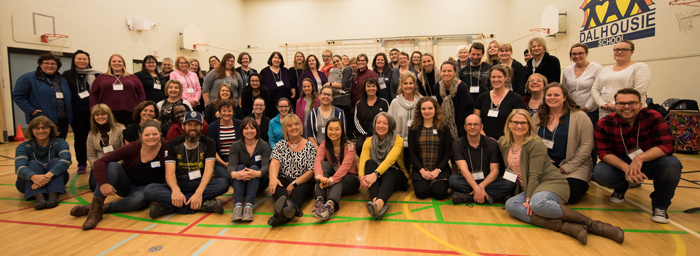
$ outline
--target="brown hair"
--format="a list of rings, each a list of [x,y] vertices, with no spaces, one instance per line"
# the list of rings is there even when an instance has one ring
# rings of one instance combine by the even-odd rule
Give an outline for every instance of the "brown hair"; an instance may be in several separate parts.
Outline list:
[[[62,67],[62,63],[60,58],[52,53],[49,52],[42,54],[37,61],[39,66],[41,66],[44,60],[53,60],[56,62],[57,66],[57,71]]]
[[[277,51],[273,51],[275,52],[272,52],[267,62],[267,63],[269,66],[273,66],[272,61],[272,59],[275,57],[273,56],[278,56],[280,59],[280,63],[279,67],[284,67],[285,64],[284,61],[283,57],[281,53]]]
[[[310,78],[306,78],[302,80],[302,84],[301,88],[299,88],[301,91],[299,98],[301,99],[306,97],[306,95],[303,90],[303,84],[304,82],[308,82],[311,84],[312,88],[311,96],[312,100],[310,104],[309,105],[309,111],[312,111],[314,107],[316,107],[318,100],[318,92],[315,86],[315,81],[314,81]]]
[[[232,97],[233,91],[230,85],[224,83],[223,85],[222,83],[217,92],[217,94],[216,98],[213,103],[214,103],[214,106],[217,106],[217,111],[218,109],[218,105],[222,100],[226,100],[221,98],[221,90],[224,88],[228,89],[230,94],[231,94],[230,99],[234,98]],[[234,109],[235,111],[235,108]]]
[[[181,97],[183,92],[183,87],[180,81],[176,79],[172,79],[167,81],[165,85],[165,90],[163,90],[164,93],[166,97],[169,97],[168,92],[167,92],[170,85],[171,84],[177,84],[179,87],[179,96],[177,97]]]
[[[249,64],[252,63],[252,58],[250,54],[246,52],[241,52],[240,54],[239,52],[237,63],[241,65],[242,65],[242,57],[244,56],[248,56],[249,60]]]
[[[379,53],[377,53],[374,57],[372,64],[373,71],[378,72],[379,72],[377,65],[376,66],[377,58],[380,57],[380,56],[384,58],[384,62],[385,62],[384,66],[380,72],[385,74],[389,72],[390,70],[390,68],[388,64],[390,61],[385,53],[381,52]]]
[[[538,77],[542,79],[543,81],[543,85],[546,86],[549,84],[548,81],[548,79],[543,75],[539,73],[534,73],[529,77],[528,78],[527,82],[526,80],[526,85],[525,89],[527,93],[531,93],[529,89],[530,78],[531,79],[534,77]]]
[[[215,70],[217,74],[217,79],[224,79],[226,76],[226,63],[230,58],[234,58],[234,62],[236,60],[235,59],[234,55],[230,53],[226,53],[222,58],[222,60]],[[234,66],[231,70],[232,72],[232,76],[237,77],[235,76],[239,74],[235,71],[235,63]]]
[[[564,124],[564,117],[570,112],[579,111],[579,107],[571,97],[567,88],[567,87],[557,82],[553,82],[546,86],[544,90],[544,94],[546,95],[547,91],[552,88],[560,88],[562,92],[563,97],[566,99],[563,105],[562,113],[560,119],[560,123]],[[550,113],[551,112],[549,107],[546,103],[541,105],[537,114],[539,118],[539,124],[536,126],[544,127],[549,123]]]
[[[251,126],[256,130],[255,140],[259,139],[260,135],[260,127],[257,123],[253,117],[245,117],[241,122],[240,127],[240,131],[239,131],[241,135],[243,134],[243,131],[246,127]],[[242,138],[244,139],[246,138],[242,136]]]
[[[318,70],[319,68],[319,60],[315,55],[311,54],[307,56],[305,61],[303,63],[303,70],[308,71],[310,70],[310,68],[308,64],[308,60],[313,57],[314,58],[316,62],[316,66],[315,69]]]
[[[619,90],[618,90],[614,96],[614,99],[616,99],[619,94],[631,94],[636,95],[639,99],[641,102],[641,95],[639,91],[633,88],[624,88]]]
[[[109,125],[111,130],[116,130],[119,126],[123,127],[123,125],[117,122],[111,110],[108,105],[101,103],[93,106],[91,110],[90,117],[90,129],[89,133],[95,135],[99,133],[98,126],[94,118],[95,114],[99,112],[104,113],[108,115],[108,120],[107,124]]]
[[[197,59],[196,58],[192,58],[190,62],[190,67],[191,65],[191,64],[196,62],[198,64],[197,66],[197,70],[198,71],[194,72],[198,78],[202,78],[202,76],[200,72],[201,70],[201,65]]]
[[[148,100],[143,102],[142,102],[135,106],[132,116],[132,120],[136,123],[139,123],[141,118],[140,117],[141,112],[148,106],[152,106],[154,107],[155,117],[153,118],[159,118],[159,112],[160,112],[155,102]]]
[[[216,108],[219,112],[224,107],[232,107],[234,114],[238,105],[237,101],[235,99],[231,98],[232,99],[227,99],[221,100],[215,104]]]
[[[422,116],[421,107],[425,102],[431,102],[435,110],[435,114],[433,118],[433,125],[437,128],[435,129],[441,130],[445,126],[446,122],[445,118],[442,112],[442,110],[438,102],[433,98],[429,96],[424,96],[418,101],[415,108],[414,113],[413,121],[411,125],[411,130],[418,131],[423,125],[424,120]]]
[[[41,115],[42,116],[38,116],[31,120],[26,129],[25,135],[27,140],[31,140],[35,139],[32,130],[41,124],[50,128],[49,139],[56,138],[59,134],[58,128],[48,117]]]

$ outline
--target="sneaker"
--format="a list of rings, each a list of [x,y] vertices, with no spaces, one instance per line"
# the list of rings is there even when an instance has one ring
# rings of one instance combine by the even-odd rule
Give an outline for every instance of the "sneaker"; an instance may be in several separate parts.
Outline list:
[[[224,209],[221,200],[217,199],[213,199],[202,202],[201,211],[206,212],[223,213]]]
[[[253,210],[251,206],[247,205],[243,210],[243,216],[241,220],[244,221],[253,221],[254,219]]]
[[[654,222],[666,224],[669,222],[669,218],[667,213],[666,210],[659,208],[654,208],[653,211],[652,219]]]
[[[174,212],[174,209],[168,208],[158,203],[156,203],[152,205],[150,209],[149,216],[150,218],[154,219],[167,214]]]
[[[321,209],[324,205],[324,201],[325,201],[323,197],[319,196],[316,199],[315,206],[313,210],[312,211],[312,215]]]
[[[79,169],[78,167],[77,172],[79,174],[85,174],[86,172],[86,165],[79,165]]]
[[[232,221],[240,221],[243,217],[243,207],[239,204],[235,206],[231,218]]]
[[[613,192],[609,199],[611,202],[616,203],[621,203],[625,201],[624,194],[624,193]]]
[[[324,214],[321,214],[321,218],[324,222],[325,221],[332,219],[334,216],[334,207],[333,202],[332,204],[330,200],[324,204],[321,211]]]

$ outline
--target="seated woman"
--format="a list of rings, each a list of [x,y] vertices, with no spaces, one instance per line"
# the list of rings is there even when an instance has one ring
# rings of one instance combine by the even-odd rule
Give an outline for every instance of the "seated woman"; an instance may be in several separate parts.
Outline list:
[[[506,168],[503,178],[517,184],[516,195],[506,201],[505,208],[511,215],[524,222],[567,234],[579,240],[582,244],[586,244],[588,232],[606,237],[619,243],[623,242],[624,234],[622,229],[599,221],[594,221],[584,215],[564,206],[569,198],[569,187],[560,170],[555,167],[546,153],[547,148],[535,133],[534,124],[528,113],[523,109],[516,109],[507,117],[505,135],[500,137],[499,145]],[[518,194],[519,190],[524,192]]]
[[[302,121],[302,127],[306,132],[306,127],[305,123],[313,109],[321,105],[320,100],[318,96],[320,91],[315,90],[313,82],[310,78],[306,78],[301,81],[301,93],[296,103],[295,113]],[[308,135],[304,134],[304,138]]]
[[[533,119],[537,133],[543,140],[548,149],[548,155],[553,161],[554,166],[559,168],[569,184],[570,191],[569,204],[579,203],[588,190],[593,168],[591,154],[594,147],[594,130],[586,112],[579,109],[579,107],[570,96],[567,87],[554,81],[544,89],[545,103]]]
[[[159,119],[159,111],[157,111],[157,104],[152,101],[148,100],[138,104],[134,109],[132,116],[133,123],[127,126],[126,129],[122,128],[123,129],[122,134],[120,134],[122,138],[122,142],[124,145],[134,141],[138,141],[140,138],[139,132],[142,125],[146,120],[153,119]]]
[[[289,99],[283,97],[278,100],[276,104],[277,106],[278,114],[269,122],[268,133],[268,138],[269,138],[268,142],[271,149],[274,149],[276,143],[284,139],[284,133],[282,127],[282,120],[290,113],[291,103]]]
[[[71,164],[71,156],[68,143],[65,140],[58,138],[59,131],[57,126],[46,116],[37,116],[27,125],[27,141],[23,142],[16,148],[15,155],[15,168],[17,175],[16,187],[20,193],[23,193],[27,201],[35,199],[35,209],[40,210],[46,208],[52,208],[59,205],[58,194],[65,193],[65,186],[69,179],[68,168]]]
[[[543,74],[535,73],[530,76],[525,87],[527,94],[523,96],[523,100],[526,106],[526,110],[533,118],[540,108],[545,99],[544,94],[544,88],[549,84],[547,79]]]
[[[220,113],[221,119],[214,121],[208,128],[206,135],[214,141],[216,145],[216,158],[214,170],[214,175],[218,178],[225,178],[231,183],[230,173],[227,171],[229,160],[229,155],[230,149],[233,143],[241,138],[240,133],[241,120],[233,118],[233,110],[235,107],[236,102],[232,99],[227,100],[222,100],[217,103],[218,112]]]
[[[286,115],[282,122],[282,127],[283,135],[285,139],[278,142],[272,150],[269,172],[269,190],[275,200],[274,209],[274,215],[268,219],[268,225],[275,227],[283,224],[296,217],[300,217],[303,215],[301,208],[306,199],[310,198],[314,191],[314,182],[311,181],[313,177],[314,163],[317,151],[315,146],[309,141],[302,137],[301,120],[295,115]]]
[[[405,191],[408,185],[407,185],[409,174],[404,164],[403,139],[394,133],[397,124],[391,115],[385,112],[380,112],[374,119],[374,127],[375,131],[371,138],[365,141],[363,145],[362,152],[358,166],[358,173],[360,177],[361,186],[369,190],[371,200],[367,204],[368,213],[376,219],[381,219],[387,211],[389,207],[386,203],[394,191],[398,190]]]
[[[205,109],[204,115],[204,119],[207,123],[211,124],[212,123],[221,117],[220,113],[218,111],[218,106],[217,104],[223,100],[233,99],[235,104],[233,106],[233,118],[242,119],[244,115],[239,103],[232,95],[232,88],[226,84],[223,84],[218,87],[218,92],[216,97]]]
[[[254,100],[253,107],[253,113],[245,117],[249,117],[253,118],[260,128],[259,133],[259,138],[267,143],[269,139],[268,134],[268,130],[270,122],[270,118],[267,117],[264,113],[267,104],[265,99],[259,97]]]
[[[360,184],[357,174],[357,166],[355,158],[355,153],[354,144],[348,140],[345,132],[343,120],[334,117],[327,121],[325,129],[327,134],[325,139],[319,146],[314,165],[314,173],[316,181],[316,189],[315,195],[316,201],[314,209],[312,212],[313,217],[324,221],[333,218],[335,212],[339,210],[340,196],[353,194],[358,192]]]
[[[410,158],[413,168],[413,185],[416,197],[423,199],[430,197],[440,200],[447,198],[448,180],[452,172],[449,164],[452,148],[452,138],[444,116],[437,100],[429,96],[425,96],[418,101],[416,109],[413,114],[414,118],[408,133],[408,141]]]
[[[151,203],[144,197],[144,190],[147,185],[153,183],[165,183],[164,161],[166,141],[161,140],[160,123],[156,120],[148,120],[141,125],[140,132],[140,139],[96,160],[93,166],[93,173],[99,188],[94,191],[93,199],[90,205],[84,205],[76,206],[70,211],[70,215],[76,217],[88,215],[82,227],[85,230],[95,228],[102,219],[105,212],[126,212],[135,211],[146,207]],[[106,197],[116,195],[123,198],[110,203],[104,204]]]
[[[175,105],[182,104],[186,107],[186,111],[191,111],[193,108],[188,101],[182,99],[183,87],[179,80],[169,80],[165,85],[165,91],[167,98],[157,103],[157,106],[160,117],[161,125],[162,125],[161,129],[164,139],[167,135],[167,133],[173,123],[172,115],[174,115],[172,109]]]
[[[271,150],[266,142],[258,138],[261,134],[260,127],[253,117],[246,117],[241,123],[243,139],[237,141],[232,144],[229,153],[228,171],[232,180],[234,209],[231,220],[236,221],[240,220],[245,221],[251,221],[254,219],[252,206],[255,202],[256,194],[262,193],[266,187],[264,186],[259,186],[260,183],[265,184],[269,183],[268,175]],[[244,195],[246,196],[245,209],[242,204]]]
[[[172,125],[167,133],[166,140],[170,141],[171,140],[180,136],[184,134],[184,128],[183,130],[184,122],[183,124],[184,119],[183,118],[187,112],[185,105],[179,104],[181,105],[176,105],[172,107],[173,112],[172,115]],[[209,125],[206,121],[203,121],[203,125],[201,130],[201,134],[206,136]]]
[[[327,85],[320,90],[321,97],[320,95],[321,106],[314,108],[308,115],[306,123],[306,135],[309,141],[311,141],[317,148],[319,143],[325,141],[326,131],[326,124],[330,118],[339,118],[342,122],[345,128],[345,114],[343,110],[333,105],[333,90],[331,86]]]
[[[114,151],[125,145],[123,135],[124,126],[116,121],[109,107],[105,104],[98,104],[93,107],[91,113],[92,117],[90,121],[90,128],[87,139],[87,157],[90,164],[94,169],[95,165],[95,161],[109,153]],[[97,182],[94,179],[94,173],[90,173],[89,186],[92,191],[95,191]],[[135,126],[139,124],[131,124]]]

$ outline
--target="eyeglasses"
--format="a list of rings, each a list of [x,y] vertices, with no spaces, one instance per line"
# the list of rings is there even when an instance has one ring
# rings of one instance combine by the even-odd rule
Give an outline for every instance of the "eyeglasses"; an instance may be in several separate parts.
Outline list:
[[[628,52],[632,50],[629,48],[615,48],[614,47],[613,52]]]
[[[57,63],[53,62],[43,62],[42,65],[51,66],[57,66]]]
[[[465,126],[470,127],[477,127],[481,125],[480,123],[466,123]]]
[[[631,102],[617,102],[616,101],[615,106],[622,108],[626,106],[625,105],[632,107],[635,107],[639,105],[641,103],[637,101],[633,101]]]
[[[510,124],[513,126],[520,126],[524,127],[528,126],[528,122],[512,121],[510,121]]]
[[[571,53],[571,56],[581,56],[585,55],[585,53]]]
[[[326,97],[334,96],[332,94],[328,93],[324,93],[326,92],[320,94],[323,96],[328,96]]]
[[[323,58],[327,58],[326,57],[330,58],[332,56],[330,55],[322,55]]]

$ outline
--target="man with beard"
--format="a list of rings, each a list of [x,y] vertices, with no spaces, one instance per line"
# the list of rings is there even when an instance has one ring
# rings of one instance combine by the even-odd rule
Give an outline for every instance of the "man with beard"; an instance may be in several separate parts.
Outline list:
[[[215,163],[216,151],[216,144],[212,139],[201,135],[203,117],[199,112],[191,111],[186,114],[183,121],[185,134],[169,141],[166,146],[165,159],[166,184],[151,184],[147,186],[144,193],[147,199],[157,202],[150,207],[150,218],[156,218],[176,211],[183,214],[192,214],[197,211],[223,213],[223,205],[221,201],[215,198],[228,191],[229,183],[225,178],[212,178]]]
[[[485,50],[483,43],[476,42],[472,44],[469,50],[469,56],[470,64],[459,71],[459,77],[469,88],[470,94],[475,102],[480,94],[488,92],[490,90],[490,86],[488,72],[491,67],[490,64],[482,62],[482,57]]]

